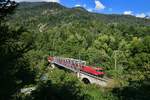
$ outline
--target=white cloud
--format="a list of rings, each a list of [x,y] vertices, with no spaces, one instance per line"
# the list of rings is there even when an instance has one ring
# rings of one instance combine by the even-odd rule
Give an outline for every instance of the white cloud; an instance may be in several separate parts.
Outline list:
[[[86,4],[80,5],[81,4],[76,4],[75,7],[82,7],[86,8]]]
[[[52,2],[61,2],[58,0],[45,0],[43,1]]]
[[[77,4],[76,3],[75,7],[81,7],[81,5]]]
[[[127,11],[123,11],[125,12],[122,14],[127,15],[133,15],[137,17],[142,18],[146,17],[148,14],[149,13],[139,13],[133,14],[133,11],[129,11],[131,10]]]
[[[42,1],[49,2],[58,2],[59,4],[60,0],[16,0],[14,1],[21,2],[23,1],[28,2],[38,2]]]
[[[99,9],[104,9],[105,7],[100,1],[96,0],[95,1],[95,6],[96,4],[95,8],[101,10]]]
[[[90,12],[92,12],[94,10],[90,8],[86,9]]]
[[[124,15],[133,15],[133,11],[124,11]]]
[[[142,13],[138,14],[137,14],[134,16],[141,18],[147,17],[146,16],[146,14]]]

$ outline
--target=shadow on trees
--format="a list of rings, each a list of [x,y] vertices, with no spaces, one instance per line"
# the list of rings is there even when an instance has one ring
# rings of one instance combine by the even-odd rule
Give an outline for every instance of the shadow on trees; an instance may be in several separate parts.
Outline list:
[[[47,82],[43,84],[43,83],[40,84],[37,90],[32,93],[31,96],[32,100],[44,100],[42,99],[47,100],[90,100],[90,96],[80,91],[82,90],[74,85],[76,84],[72,81],[62,85],[58,84],[52,84],[52,82],[51,81],[47,81]]]
[[[0,44],[0,80],[0,100],[8,100],[12,99],[12,97],[19,89],[25,85],[29,84],[34,83],[34,79],[35,75],[34,71],[31,70],[31,68],[29,68],[29,64],[27,59],[25,59],[23,55],[28,51],[30,50],[30,48],[31,44],[27,43],[27,44],[21,41],[20,40],[20,36],[25,30],[22,28],[18,29],[17,31],[9,29],[8,26],[4,25],[1,25],[0,28],[1,29],[0,36],[1,36],[0,39],[1,43]],[[21,44],[21,45],[19,44],[20,42]]]
[[[29,51],[32,44],[32,42],[30,41],[22,41],[20,37],[21,37],[22,33],[28,31],[22,27],[21,27],[17,29],[13,29],[8,26],[5,21],[6,16],[12,12],[16,6],[17,4],[14,2],[9,1],[11,0],[1,0],[0,3],[0,100],[12,100],[13,95],[20,89],[23,85],[33,83],[35,74],[29,67],[28,61],[24,58],[24,54]]]
[[[134,81],[130,81],[128,86],[121,88],[115,88],[113,91],[114,95],[117,95],[118,96],[120,100],[149,100],[150,98],[150,79],[146,80]]]

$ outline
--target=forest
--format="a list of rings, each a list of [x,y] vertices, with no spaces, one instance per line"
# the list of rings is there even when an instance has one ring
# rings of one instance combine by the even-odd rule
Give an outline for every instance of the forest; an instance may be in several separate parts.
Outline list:
[[[149,100],[150,96],[150,19],[144,18],[139,18],[129,15],[101,14],[88,12],[87,10],[81,7],[69,8],[63,6],[57,3],[37,2],[26,2],[18,3],[7,0],[1,0],[0,7],[0,100]],[[87,61],[87,65],[100,66],[104,68],[107,76],[114,80],[114,85],[106,88],[98,86],[94,84],[85,84],[82,82],[75,76],[71,73],[60,69],[55,69],[52,71],[48,68],[49,64],[46,57],[50,56],[55,56],[68,57]],[[29,87],[37,87],[29,94],[20,93],[20,90]],[[44,80],[42,77],[44,74]]]

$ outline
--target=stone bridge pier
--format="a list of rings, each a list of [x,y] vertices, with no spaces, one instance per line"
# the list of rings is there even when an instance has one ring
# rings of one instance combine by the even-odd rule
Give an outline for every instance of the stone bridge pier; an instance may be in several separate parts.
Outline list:
[[[97,77],[83,72],[77,72],[77,77],[81,79],[80,80],[84,82],[86,84],[95,84],[99,85],[103,87],[106,87],[108,83],[108,79],[107,81],[106,79]]]

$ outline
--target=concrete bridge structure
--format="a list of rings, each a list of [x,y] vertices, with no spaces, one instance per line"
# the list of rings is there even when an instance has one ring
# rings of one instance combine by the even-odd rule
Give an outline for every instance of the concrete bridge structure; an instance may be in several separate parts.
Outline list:
[[[70,58],[56,57],[51,58],[53,59],[48,59],[49,63],[50,62],[52,67],[54,67],[58,66],[69,70],[75,73],[79,79],[85,83],[86,84],[95,84],[99,85],[103,87],[106,87],[108,85],[109,81],[109,80],[108,78],[104,78],[89,74],[89,73],[81,71],[80,69],[82,68],[80,67],[86,65],[86,62],[84,61]]]

